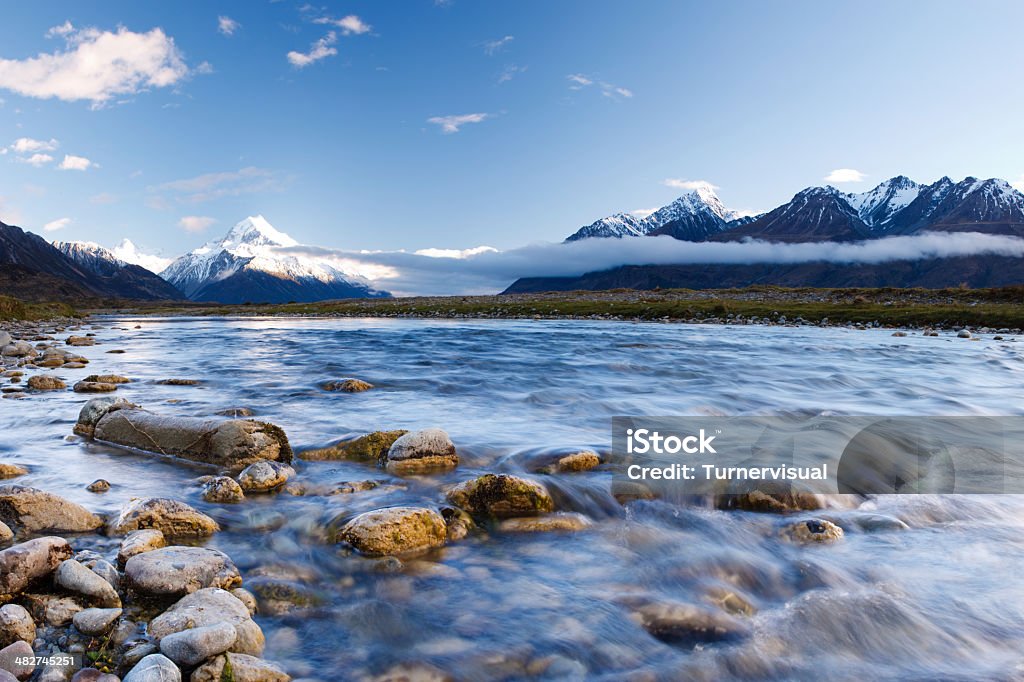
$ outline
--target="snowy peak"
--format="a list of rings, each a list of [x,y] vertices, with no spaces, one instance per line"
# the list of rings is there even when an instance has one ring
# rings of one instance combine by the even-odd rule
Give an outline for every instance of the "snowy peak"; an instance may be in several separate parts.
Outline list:
[[[112,271],[127,264],[109,250],[93,242],[77,241],[55,241],[51,244],[68,257],[80,265],[93,272],[102,271]]]
[[[871,229],[884,229],[891,220],[918,197],[921,188],[917,183],[902,175],[887,180],[868,192],[857,194],[844,194],[846,200],[857,212],[862,221]]]
[[[297,246],[298,242],[286,234],[277,230],[261,215],[248,217],[236,224],[218,245],[227,249],[245,245],[257,247],[264,246],[273,246],[286,247]]]

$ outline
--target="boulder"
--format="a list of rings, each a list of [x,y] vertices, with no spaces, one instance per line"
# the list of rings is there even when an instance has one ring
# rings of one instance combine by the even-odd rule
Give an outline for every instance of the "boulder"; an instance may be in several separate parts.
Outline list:
[[[264,636],[258,625],[252,621],[248,610],[244,603],[225,590],[216,588],[206,588],[187,595],[149,623],[148,632],[154,639],[161,640],[167,636],[193,628],[204,627],[221,623],[229,623],[235,627],[236,637],[234,644],[229,648],[232,652],[258,656],[262,654],[264,643]]]
[[[291,461],[292,451],[284,431],[275,425],[254,420],[228,420],[159,415],[139,408],[123,406],[117,409],[110,409],[95,421],[92,438],[120,446],[227,467],[241,467],[260,460]],[[82,432],[86,431],[88,426],[83,425]]]
[[[28,474],[28,469],[19,465],[0,462],[0,480],[13,478]]]
[[[369,383],[356,378],[342,378],[344,379],[326,382],[321,385],[324,390],[329,391],[337,391],[354,393],[366,391],[371,389],[375,386]]]
[[[16,604],[6,604],[0,608],[0,649],[17,641],[34,642],[36,638],[36,628],[35,623],[30,614],[24,607]]]
[[[226,654],[214,658],[193,671],[190,682],[222,682],[226,679],[230,679],[236,682],[289,682],[292,678],[277,664],[251,656],[240,654]]]
[[[248,492],[263,493],[275,491],[285,485],[289,479],[295,472],[291,467],[274,462],[264,460],[252,463],[241,472],[238,481],[243,491]]]
[[[68,559],[61,563],[57,568],[54,574],[54,582],[58,587],[82,596],[89,602],[105,608],[116,608],[121,606],[120,598],[114,588],[103,578],[73,559]]]
[[[221,622],[212,625],[192,628],[165,636],[160,641],[160,652],[183,668],[192,668],[208,659],[228,651],[238,638],[234,625],[228,622]]]
[[[0,544],[5,544],[9,542],[14,539],[14,534],[12,530],[4,523],[0,520]]]
[[[139,661],[124,678],[122,682],[181,682],[182,678],[179,668],[169,659],[161,654],[150,654]]]
[[[161,531],[165,537],[173,538],[184,537],[206,537],[219,530],[218,524],[211,518],[183,502],[166,498],[144,498],[129,502],[110,523],[108,530],[113,535],[123,535],[135,530],[154,529]]]
[[[109,631],[122,613],[122,608],[87,608],[73,615],[73,625],[82,633],[89,636],[100,636]]]
[[[516,476],[504,474],[486,474],[475,479],[458,484],[446,493],[449,501],[475,516],[505,518],[531,516],[550,512],[554,510],[553,500],[544,486],[533,481]]]
[[[62,390],[67,388],[66,383],[57,377],[44,375],[34,375],[29,378],[27,384],[30,389],[40,391]]]
[[[215,503],[236,503],[244,500],[244,493],[241,486],[233,479],[227,476],[218,476],[212,478],[205,483],[203,487],[203,499],[208,502]]]
[[[123,567],[126,562],[134,556],[166,546],[166,538],[160,530],[152,529],[131,531],[121,543],[117,557],[118,564]]]
[[[175,598],[211,587],[230,589],[242,583],[238,569],[227,555],[214,549],[198,547],[171,546],[146,552],[130,558],[125,565],[125,574],[132,591],[148,597]]]
[[[120,384],[131,383],[131,379],[120,375],[111,374],[97,375],[96,374],[85,377],[84,381],[89,382],[94,382],[116,384]]]
[[[89,400],[82,408],[79,414],[77,422],[73,430],[75,434],[89,438],[93,437],[95,427],[99,420],[111,411],[124,408],[133,408],[138,407],[123,398],[101,397]]]
[[[405,434],[394,441],[388,450],[385,465],[389,472],[400,475],[416,474],[458,467],[459,459],[454,445],[446,432],[435,428]]]
[[[15,529],[30,533],[38,533],[44,531],[63,533],[87,532],[96,530],[103,526],[103,520],[79,505],[53,494],[29,487],[16,485],[2,485],[0,489],[0,520]]]
[[[397,439],[409,432],[405,430],[394,430],[392,431],[375,431],[355,439],[324,448],[306,450],[301,453],[301,458],[310,461],[333,460],[344,460],[374,462],[382,462],[386,460],[388,450]]]
[[[74,392],[79,393],[109,393],[117,390],[117,385],[112,383],[89,381],[82,380],[75,383],[73,387]]]
[[[445,521],[439,513],[431,509],[415,507],[391,507],[363,513],[350,520],[341,530],[337,539],[346,542],[365,555],[372,556],[399,555],[425,551],[445,544],[447,534]]]
[[[5,671],[18,680],[28,680],[35,671],[35,665],[31,661],[35,655],[31,645],[24,641],[19,640],[0,650],[0,671]]]

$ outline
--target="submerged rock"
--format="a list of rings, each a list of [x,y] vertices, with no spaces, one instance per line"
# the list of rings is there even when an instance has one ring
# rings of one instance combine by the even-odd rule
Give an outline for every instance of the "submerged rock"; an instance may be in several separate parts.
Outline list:
[[[194,379],[170,378],[155,382],[160,385],[183,386],[193,386],[200,385],[201,381]]]
[[[324,448],[306,450],[301,453],[301,458],[310,461],[333,460],[343,460],[377,462],[385,461],[389,449],[397,439],[409,432],[405,430],[394,430],[390,431],[375,431],[355,439]]]
[[[528,532],[579,531],[590,527],[592,523],[589,519],[581,514],[569,512],[558,512],[550,515],[504,519],[499,525],[499,530],[505,532]]]
[[[232,652],[257,656],[262,654],[265,639],[258,625],[252,621],[248,610],[244,603],[225,590],[216,588],[207,588],[185,596],[163,613],[152,620],[148,627],[148,632],[153,638],[160,640],[167,636],[193,628],[204,627],[221,623],[229,623],[235,627],[236,639],[230,648]]]
[[[416,432],[406,433],[393,442],[388,450],[385,465],[389,472],[400,475],[415,474],[458,467],[459,459],[454,445],[446,432],[440,429],[433,428]]]
[[[162,654],[150,654],[141,659],[124,678],[122,682],[181,682],[182,678],[180,670],[172,661]]]
[[[544,486],[533,481],[507,474],[486,474],[475,479],[458,484],[446,493],[449,501],[473,515],[504,518],[537,515],[554,511],[553,500]]]
[[[274,462],[264,460],[253,463],[241,472],[238,482],[244,492],[264,493],[275,491],[283,486],[295,472],[291,467]]]
[[[211,587],[228,589],[240,585],[242,581],[238,569],[227,555],[217,550],[199,547],[172,546],[143,553],[129,559],[125,565],[125,575],[132,590],[144,596],[164,598],[178,597]]]
[[[135,530],[152,529],[159,530],[164,536],[172,538],[183,537],[206,537],[219,530],[218,524],[210,517],[196,510],[184,502],[166,498],[144,498],[129,502],[110,523],[108,530],[111,535],[123,535]]]
[[[195,670],[190,678],[190,682],[222,682],[227,679],[237,682],[289,682],[292,678],[277,664],[261,659],[243,654],[225,654],[212,659]]]
[[[363,513],[350,520],[338,533],[338,540],[346,542],[362,553],[371,556],[398,555],[423,551],[444,545],[446,538],[446,524],[441,515],[434,510],[417,507],[391,507]]]
[[[26,486],[14,485],[2,485],[0,489],[0,520],[13,528],[32,533],[47,532],[86,532],[93,531],[103,526],[103,520],[79,505],[56,495]]]
[[[109,482],[103,479],[98,479],[87,486],[88,491],[96,493],[100,493],[105,492],[110,490],[111,486]]]
[[[0,480],[15,478],[29,473],[28,469],[22,466],[18,465],[0,462]]]
[[[284,431],[273,424],[251,420],[223,420],[159,415],[134,406],[110,404],[104,412],[102,406],[90,408],[88,403],[83,409],[76,432],[85,435],[88,431],[88,421],[93,424],[92,437],[105,442],[164,455],[178,456],[195,461],[229,467],[240,467],[261,460],[292,461],[292,451]]]
[[[366,391],[371,389],[375,386],[369,383],[356,378],[344,378],[339,380],[326,382],[320,386],[327,391],[338,391],[354,393]]]
[[[805,510],[820,510],[824,505],[821,497],[808,491],[798,489],[787,483],[774,483],[766,481],[759,484],[754,490],[738,490],[715,496],[715,506],[722,510],[736,509],[759,512],[784,513]]]
[[[217,476],[207,481],[203,487],[203,499],[208,502],[215,503],[236,503],[244,500],[244,493],[241,486],[233,479],[227,476]]]
[[[749,628],[739,620],[722,612],[703,608],[690,604],[671,602],[649,602],[636,606],[630,617],[657,639],[671,643],[691,646],[697,644],[735,640],[749,635]]]
[[[600,465],[602,460],[599,455],[591,451],[582,451],[560,456],[552,462],[553,457],[545,457],[549,462],[538,467],[536,471],[549,474],[564,473],[575,473],[588,471]]]
[[[4,550],[0,551],[0,601],[7,601],[14,595],[22,592],[33,583],[51,575],[60,563],[72,556],[72,549],[65,539],[57,537],[43,537],[24,542]]]
[[[821,519],[809,519],[784,527],[781,532],[782,537],[791,541],[803,543],[820,542],[831,542],[841,539],[844,535],[842,528],[827,520]]]
[[[122,566],[131,558],[140,554],[158,549],[166,546],[166,538],[160,530],[152,529],[147,529],[130,532],[121,543],[117,557],[118,564]]]
[[[296,581],[267,576],[258,576],[246,582],[247,587],[258,598],[259,612],[269,616],[282,615],[300,609],[304,609],[318,606],[323,603],[323,598],[314,590]]]

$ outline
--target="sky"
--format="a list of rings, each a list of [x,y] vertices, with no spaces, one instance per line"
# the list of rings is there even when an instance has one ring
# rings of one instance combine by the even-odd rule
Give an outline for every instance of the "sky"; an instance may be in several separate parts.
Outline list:
[[[0,219],[54,239],[95,241],[110,247],[127,236],[148,251],[172,257],[222,235],[244,216],[260,214],[302,243],[340,251],[462,249],[486,245],[505,251],[560,240],[583,225],[615,212],[651,210],[669,202],[696,182],[710,182],[728,207],[755,212],[776,207],[804,187],[832,182],[846,191],[863,191],[898,173],[926,183],[943,176],[1002,177],[1024,188],[1021,126],[1024,2],[952,2],[646,1],[473,2],[469,0],[317,3],[251,0],[244,2],[85,2],[3,3],[0,17]]]

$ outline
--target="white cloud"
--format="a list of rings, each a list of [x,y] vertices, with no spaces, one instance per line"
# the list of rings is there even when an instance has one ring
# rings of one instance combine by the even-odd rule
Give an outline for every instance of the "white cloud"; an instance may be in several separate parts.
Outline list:
[[[708,189],[713,191],[719,189],[719,187],[705,180],[689,180],[674,178],[668,178],[662,181],[662,184],[668,187],[690,191],[701,189]]]
[[[508,66],[507,64],[499,76],[497,82],[499,84],[512,80],[515,75],[525,72],[528,67],[512,64]]]
[[[291,51],[287,53],[287,58],[290,63],[297,68],[303,68],[327,57],[332,56],[337,54],[337,49],[330,46],[337,42],[337,36],[335,32],[331,31],[324,37],[312,44],[308,53],[303,53],[295,51]]]
[[[96,165],[89,159],[85,157],[72,155],[65,155],[58,168],[62,170],[71,170],[84,171]]]
[[[51,139],[47,141],[23,137],[16,140],[10,145],[9,149],[16,153],[22,154],[46,151],[55,151],[59,145],[58,139]]]
[[[642,219],[647,217],[651,215],[659,210],[659,208],[647,208],[643,209],[636,209],[629,212],[632,215],[638,218]]]
[[[853,183],[862,182],[866,177],[866,175],[857,170],[845,168],[841,168],[832,171],[823,179],[827,182],[834,183]]]
[[[480,246],[466,249],[451,249],[429,248],[414,251],[416,255],[435,258],[444,258],[463,259],[490,252],[498,253],[498,250],[489,246]]]
[[[198,233],[204,231],[216,222],[214,218],[203,216],[183,216],[178,222],[178,226],[190,233]]]
[[[40,167],[49,163],[54,160],[51,155],[42,153],[37,153],[27,157],[23,157],[18,160],[36,167]]]
[[[371,285],[400,295],[493,293],[504,289],[519,277],[575,276],[628,264],[733,264],[768,263],[791,264],[820,261],[843,263],[872,263],[987,254],[1024,258],[1024,238],[972,233],[932,233],[923,235],[892,237],[861,242],[827,242],[787,244],[758,241],[736,242],[684,242],[667,236],[615,239],[593,239],[561,244],[537,244],[501,252],[483,248],[475,255],[466,256],[467,251],[454,250],[456,255],[437,256],[447,250],[425,249],[432,255],[404,252],[353,252],[302,246],[280,249],[284,253],[307,255],[338,266],[343,272],[377,272],[369,276]]]
[[[24,96],[43,99],[56,98],[68,101],[89,100],[96,108],[120,96],[134,94],[147,89],[171,86],[187,78],[189,70],[173,39],[157,28],[144,33],[133,32],[122,26],[114,32],[93,28],[75,29],[66,23],[55,35],[63,35],[66,41],[65,49],[24,59],[0,59],[0,88],[11,90]]]
[[[246,167],[235,171],[210,173],[190,178],[173,181],[147,188],[151,195],[148,202],[152,207],[163,209],[169,207],[168,196],[172,197],[179,203],[200,203],[225,197],[277,191],[281,189],[282,183],[275,173],[267,169],[255,167]]]
[[[240,27],[239,22],[227,16],[218,16],[218,32],[226,36],[232,36]]]
[[[501,50],[514,40],[514,36],[510,35],[507,35],[499,39],[483,42],[483,51],[489,56],[493,55]]]
[[[60,230],[68,226],[72,222],[70,218],[65,217],[46,223],[43,227],[44,232],[52,232]]]
[[[119,259],[127,263],[138,265],[154,273],[159,273],[168,267],[173,261],[173,259],[142,252],[138,248],[130,239],[124,238],[119,245],[111,249],[111,252]]]
[[[74,28],[70,21],[65,21],[63,24],[56,26],[50,28],[45,35],[47,38],[60,37],[66,36],[74,31]]]
[[[603,96],[610,99],[631,98],[635,95],[630,89],[590,77],[581,73],[575,73],[567,75],[567,80],[570,82],[569,89],[576,91],[582,90],[591,86],[596,85]]]
[[[471,123],[480,123],[491,116],[486,113],[473,113],[471,114],[442,116],[429,118],[427,122],[433,124],[440,126],[441,130],[444,134],[451,134],[459,132],[462,126]]]
[[[313,20],[313,23],[325,25],[331,25],[339,28],[344,36],[365,34],[371,31],[372,27],[364,22],[357,15],[349,15],[340,19],[336,19],[328,17],[321,17]]]

